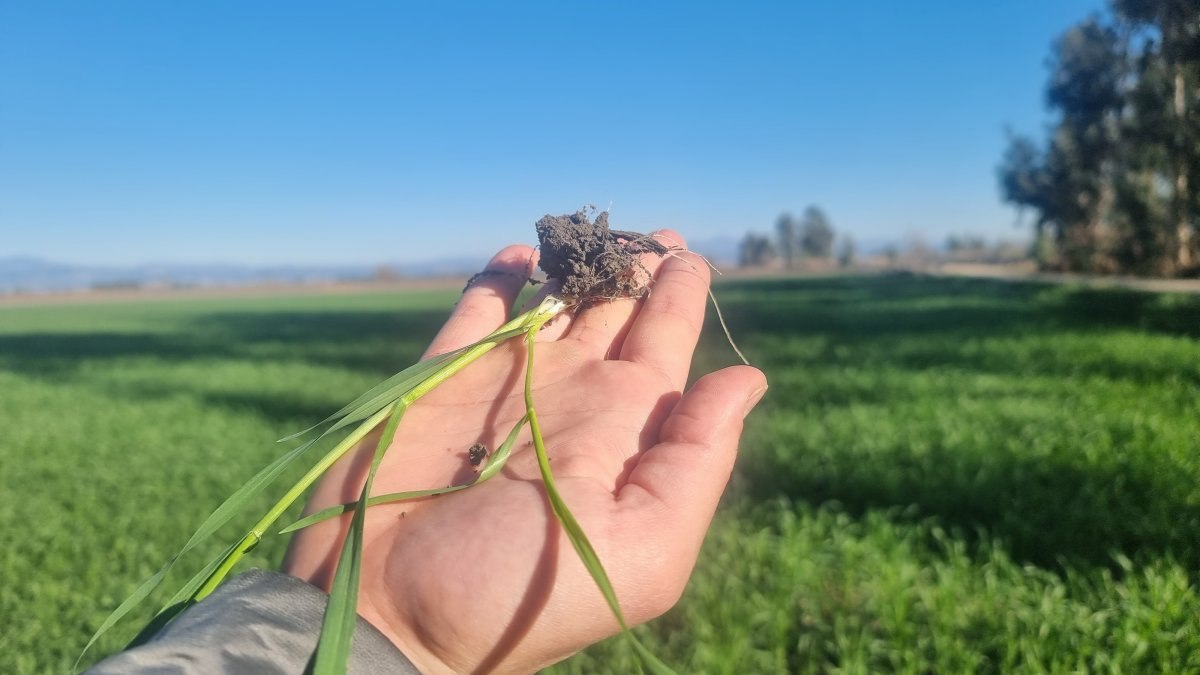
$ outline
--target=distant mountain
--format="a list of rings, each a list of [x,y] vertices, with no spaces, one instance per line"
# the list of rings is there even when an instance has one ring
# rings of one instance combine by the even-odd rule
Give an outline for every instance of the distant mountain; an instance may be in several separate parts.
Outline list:
[[[482,258],[468,257],[449,258],[413,263],[320,266],[300,265],[258,266],[226,264],[150,264],[126,267],[82,266],[58,263],[28,256],[0,258],[0,293],[69,291],[108,287],[203,287],[244,285],[266,283],[310,283],[363,280],[374,277],[383,269],[398,277],[466,276],[480,269],[486,261]]]
[[[176,287],[180,288],[234,286],[270,283],[291,284],[365,280],[377,277],[383,271],[394,277],[417,278],[468,276],[480,270],[487,263],[484,257],[464,256],[405,263],[383,263],[372,265],[285,265],[263,266],[228,264],[183,264],[159,263],[130,266],[98,266],[65,264],[29,256],[0,257],[0,294],[60,292],[104,288]],[[721,269],[736,266],[739,236],[719,235],[690,241],[689,246]]]

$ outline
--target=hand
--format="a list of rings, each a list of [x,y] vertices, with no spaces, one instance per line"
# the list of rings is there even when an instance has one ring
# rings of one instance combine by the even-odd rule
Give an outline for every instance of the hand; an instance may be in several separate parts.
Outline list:
[[[706,306],[709,275],[706,263],[688,252],[662,259],[650,255],[642,261],[656,278],[647,299],[606,302],[554,320],[537,338],[533,396],[557,485],[607,568],[627,620],[634,626],[662,614],[679,599],[732,468],[744,417],[767,389],[763,374],[751,367],[732,367],[705,376],[682,396]],[[371,507],[366,516],[359,613],[392,640],[424,673],[533,672],[619,631],[599,591],[549,509],[526,428],[505,469],[491,480],[463,491],[423,500]],[[520,339],[508,341],[437,388],[408,411],[376,477],[373,495],[469,482],[475,477],[466,452],[477,441],[494,450],[524,413],[525,346]],[[504,322],[535,253],[525,245],[500,251],[487,268],[505,274],[488,274],[467,290],[425,355],[432,356],[475,342]],[[345,517],[305,529],[294,537],[283,571],[328,590],[349,520]],[[377,434],[329,471],[316,488],[307,512],[358,499]],[[656,234],[665,243],[683,245],[677,234]]]

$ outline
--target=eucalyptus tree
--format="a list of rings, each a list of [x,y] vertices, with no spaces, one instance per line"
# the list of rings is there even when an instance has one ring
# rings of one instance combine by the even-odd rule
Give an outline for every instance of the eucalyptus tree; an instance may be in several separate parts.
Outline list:
[[[787,268],[792,268],[796,256],[798,243],[797,226],[796,221],[791,213],[785,212],[779,216],[776,222],[777,250]]]
[[[804,212],[801,225],[800,240],[800,248],[803,255],[807,257],[818,258],[831,258],[835,236],[833,228],[826,214],[818,206],[809,206]]]
[[[1160,242],[1168,249],[1165,267],[1181,272],[1197,267],[1200,243],[1197,236],[1197,217],[1200,212],[1200,190],[1196,184],[1200,177],[1200,112],[1196,103],[1200,92],[1200,0],[1114,0],[1112,4],[1117,20],[1127,27],[1132,39],[1141,44],[1136,73],[1137,85],[1130,105],[1137,123],[1131,129],[1131,137],[1137,139],[1137,157],[1143,164],[1157,161],[1166,191],[1165,225]]]

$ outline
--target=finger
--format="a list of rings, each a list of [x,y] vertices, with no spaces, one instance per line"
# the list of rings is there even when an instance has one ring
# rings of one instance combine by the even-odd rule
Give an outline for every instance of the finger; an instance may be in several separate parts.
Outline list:
[[[482,338],[505,322],[517,295],[530,276],[537,253],[528,245],[510,245],[496,254],[481,273],[471,279],[448,319],[427,349],[423,358],[427,358],[451,351],[470,344]]]
[[[626,519],[621,531],[640,542],[652,541],[662,547],[655,553],[661,556],[660,572],[664,577],[650,581],[675,597],[681,592],[732,470],[745,417],[765,393],[767,385],[764,374],[753,367],[733,366],[707,375],[696,382],[677,404],[661,428],[660,442],[642,454],[618,494],[622,518]],[[675,601],[670,599],[665,607],[655,608],[661,613]]]
[[[767,384],[764,374],[756,368],[748,366],[733,366],[709,374],[699,379],[674,407],[660,429],[659,442],[641,455],[619,495],[622,500],[634,498],[639,492],[651,499],[669,506],[686,507],[700,496],[708,496],[714,505],[732,468],[743,420],[765,392]]]
[[[564,338],[581,343],[589,354],[601,358],[617,357],[621,352],[622,342],[629,329],[638,310],[638,303],[636,298],[625,298],[599,302],[579,310]],[[635,270],[648,282],[652,279],[664,260],[663,256],[651,253],[638,256],[639,269]],[[683,237],[673,231],[661,230],[648,236],[671,249],[682,249],[686,247]]]
[[[675,254],[664,261],[651,288],[625,338],[620,354],[621,359],[644,364],[662,372],[678,390],[685,386],[693,353],[703,325],[710,275],[708,265],[697,255],[685,251]]]

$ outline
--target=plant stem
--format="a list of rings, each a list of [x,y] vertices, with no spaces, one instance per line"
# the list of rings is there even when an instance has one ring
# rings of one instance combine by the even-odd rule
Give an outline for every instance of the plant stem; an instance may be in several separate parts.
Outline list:
[[[478,485],[490,479],[501,470],[506,463],[518,435],[527,421],[527,417],[522,417],[516,424],[508,436],[473,482],[448,487],[409,491],[372,496],[367,501],[367,507],[383,504],[445,494],[462,490]],[[305,517],[278,531],[278,535],[296,531],[331,518],[339,516],[360,506],[359,500],[330,507]]]
[[[395,408],[394,404],[385,408],[363,422],[323,457],[296,483],[275,504],[244,536],[238,545],[197,591],[195,595],[195,601],[201,600],[214,591],[236,563],[259,543],[267,530],[316,480],[350,449],[359,443],[376,426],[387,418]]]
[[[523,313],[497,329],[416,386],[400,399],[408,406],[450,377],[497,346],[500,342],[490,340],[495,336],[520,328],[524,329],[523,334],[528,335],[530,331],[535,332],[565,308],[565,303],[553,296],[548,296],[535,308]]]
[[[382,461],[393,440],[403,413],[407,410],[409,405],[456,373],[464,366],[494,347],[500,340],[477,344],[467,349],[444,367],[440,368],[412,388],[391,405],[390,418],[377,443],[371,464],[362,487],[358,501],[364,507],[355,509],[348,531],[342,543],[342,550],[331,587],[317,647],[309,663],[309,671],[316,675],[343,675],[348,668],[352,638],[356,623],[356,614],[362,562],[362,551],[366,514],[373,482]],[[534,331],[548,320],[550,315],[535,315],[530,321],[528,330]]]
[[[673,671],[644,646],[630,630],[620,606],[615,590],[599,557],[586,534],[557,489],[533,401],[532,388],[534,365],[534,339],[543,322],[531,321],[525,337],[527,349],[527,362],[524,395],[528,419],[539,469],[551,508],[583,564],[593,579],[618,623],[622,634],[641,658],[640,665],[644,664],[656,675],[675,675]]]

